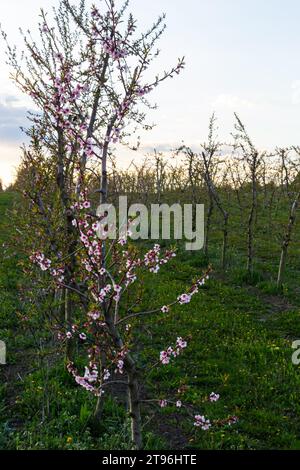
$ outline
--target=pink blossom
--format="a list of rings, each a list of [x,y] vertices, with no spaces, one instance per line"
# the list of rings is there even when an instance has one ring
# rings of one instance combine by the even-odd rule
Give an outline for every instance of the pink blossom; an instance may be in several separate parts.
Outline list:
[[[203,415],[195,415],[195,419],[194,426],[199,427],[203,430],[209,430],[211,426],[210,420],[205,418]]]
[[[209,397],[209,401],[211,402],[215,402],[219,400],[220,396],[220,395],[213,392],[212,392]]]
[[[169,364],[170,360],[170,356],[169,355],[166,351],[162,351],[160,354],[160,360],[163,365],[165,365]]]
[[[47,259],[43,253],[39,252],[36,252],[31,255],[30,260],[34,263],[38,265],[42,271],[46,271],[50,268],[52,263],[50,259]]]
[[[183,294],[179,296],[178,299],[179,304],[188,304],[191,300],[191,295],[189,294]]]
[[[83,233],[81,233],[80,237],[82,242],[85,244],[88,242],[88,237]]]
[[[168,313],[169,311],[169,307],[167,306],[163,306],[161,309],[162,312],[164,313]]]
[[[110,370],[104,369],[103,374],[103,380],[105,381],[109,380],[109,379],[111,375],[109,371]]]
[[[100,318],[100,312],[98,311],[91,311],[93,312],[89,312],[88,315],[88,316],[94,320],[96,320]]]
[[[180,337],[178,337],[177,340],[176,344],[179,349],[185,349],[187,346],[187,342],[185,341]]]
[[[160,268],[160,266],[158,265],[155,266],[150,268],[149,271],[155,274],[157,274],[159,272]]]
[[[163,399],[159,402],[161,408],[167,407],[167,400]]]
[[[120,358],[117,362],[117,369],[120,374],[123,374],[124,365],[124,361],[121,359]]]
[[[160,352],[160,361],[163,365],[167,365],[169,364],[172,357],[175,358],[179,355],[181,354],[182,350],[186,348],[187,346],[187,342],[185,341],[180,337],[178,337],[176,343],[176,349],[173,349],[171,346],[166,349],[168,350]]]
[[[85,264],[85,268],[88,272],[92,272],[93,268],[92,268],[91,264],[90,264],[86,262]]]
[[[96,382],[96,381],[98,377],[98,372],[96,366],[93,366],[93,369],[91,370],[87,367],[85,367],[85,370],[84,379],[91,383]]]
[[[230,426],[237,423],[238,421],[238,417],[236,416],[232,416],[230,417],[229,417],[227,421],[229,426]]]

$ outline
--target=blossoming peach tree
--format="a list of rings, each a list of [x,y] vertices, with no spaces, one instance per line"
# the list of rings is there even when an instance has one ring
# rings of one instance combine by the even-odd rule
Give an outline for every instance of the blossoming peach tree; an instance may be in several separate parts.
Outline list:
[[[67,366],[75,381],[96,397],[95,419],[100,418],[106,390],[116,382],[124,380],[128,389],[129,414],[131,421],[132,440],[136,448],[142,448],[141,405],[143,401],[140,389],[141,378],[135,346],[138,330],[135,324],[136,319],[153,315],[168,316],[176,304],[183,305],[189,303],[208,277],[208,271],[170,304],[156,306],[146,311],[137,311],[141,303],[136,288],[143,273],[150,271],[154,275],[176,255],[174,250],[162,251],[158,244],[144,254],[128,241],[130,226],[125,228],[116,240],[106,239],[105,215],[95,213],[95,195],[99,195],[102,204],[108,201],[107,168],[109,155],[117,143],[130,145],[129,139],[138,127],[151,128],[145,121],[145,109],[152,107],[146,97],[162,82],[180,72],[185,64],[182,58],[175,67],[152,79],[147,79],[150,65],[160,52],[154,48],[165,27],[162,16],[145,34],[136,35],[136,22],[131,14],[125,22],[124,17],[129,2],[117,9],[113,0],[104,1],[105,8],[87,8],[83,0],[77,9],[66,0],[62,0],[55,16],[55,27],[51,25],[45,12],[41,10],[40,45],[26,34],[24,39],[27,52],[24,69],[15,49],[8,46],[8,57],[14,71],[13,77],[21,89],[32,97],[37,111],[30,114],[32,125],[27,131],[32,143],[25,152],[24,162],[33,168],[34,179],[27,178],[24,196],[30,201],[29,209],[32,213],[30,231],[36,230],[39,235],[32,243],[30,261],[44,272],[49,274],[54,293],[58,290],[65,293],[65,322],[56,324],[59,339],[67,346]],[[179,335],[172,344],[157,352],[157,366],[166,367],[188,348],[187,340]],[[195,426],[207,431],[214,423],[179,400],[154,398],[154,402],[163,408],[168,404],[185,409],[192,414]],[[84,371],[79,365],[72,351],[74,343],[81,344],[80,355],[86,358]],[[100,187],[95,191],[90,186],[91,174],[100,178]],[[208,400],[214,402],[220,398],[213,391]],[[230,417],[220,424],[232,424],[236,418]],[[42,190],[46,180],[51,190]],[[60,213],[53,220],[53,210]],[[44,174],[50,168],[45,181]]]
[[[64,341],[75,338],[81,343],[86,355],[86,364],[83,374],[72,361],[68,363],[68,369],[77,383],[97,397],[96,416],[99,411],[101,400],[107,387],[120,382],[120,377],[126,377],[128,389],[129,413],[131,420],[132,440],[137,448],[142,448],[141,415],[141,403],[139,374],[137,365],[132,353],[135,349],[135,340],[139,330],[132,327],[132,321],[138,317],[154,315],[166,316],[172,313],[172,308],[177,304],[181,305],[188,304],[209,277],[209,270],[171,303],[155,307],[147,311],[137,311],[140,300],[135,299],[136,293],[133,287],[138,281],[143,271],[149,271],[154,275],[177,254],[173,249],[162,252],[161,247],[157,244],[143,255],[139,257],[139,252],[128,240],[130,233],[130,223],[119,239],[102,241],[106,234],[107,226],[104,214],[97,217],[90,211],[91,204],[85,191],[80,194],[79,200],[72,205],[73,216],[73,224],[77,231],[81,244],[78,254],[78,265],[73,286],[65,284],[65,265],[60,256],[50,259],[40,252],[33,253],[31,259],[41,270],[49,272],[55,284],[74,291],[74,285],[83,283],[88,287],[84,295],[88,303],[86,315],[73,324],[67,330],[58,332],[59,340]],[[173,345],[158,353],[156,366],[165,367],[183,353],[188,346],[187,341],[183,338],[178,336]],[[194,425],[208,431],[212,425],[209,419],[199,414],[194,414]],[[162,407],[173,404],[178,408],[186,407],[190,412],[191,408],[180,401],[164,400],[152,400]],[[216,402],[220,396],[213,391],[209,397],[210,402]],[[221,424],[230,424],[235,423],[236,417],[230,417]],[[135,305],[135,309],[128,309],[128,299]]]

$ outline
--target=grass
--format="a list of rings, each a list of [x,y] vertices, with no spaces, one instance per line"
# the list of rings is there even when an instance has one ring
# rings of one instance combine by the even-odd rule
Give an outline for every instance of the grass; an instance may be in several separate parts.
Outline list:
[[[218,428],[205,432],[194,428],[193,422],[184,411],[171,406],[161,410],[147,405],[144,411],[144,436],[147,449],[189,448],[210,449],[300,449],[300,404],[299,400],[300,378],[299,367],[292,364],[292,340],[300,337],[299,298],[297,288],[299,277],[298,246],[293,244],[284,287],[279,293],[274,283],[278,250],[270,240],[271,249],[266,249],[268,242],[266,234],[262,233],[256,260],[255,275],[249,280],[242,268],[244,257],[241,248],[230,253],[230,269],[224,275],[216,269],[211,279],[189,305],[178,308],[164,320],[155,316],[146,324],[138,320],[132,325],[139,330],[139,345],[144,347],[140,367],[145,369],[161,350],[172,344],[178,335],[188,338],[188,349],[171,365],[148,371],[143,393],[148,398],[165,398],[172,396],[192,405],[200,413],[212,419],[223,419],[233,414],[239,417],[238,423],[232,427]],[[41,334],[42,347],[37,352],[36,339],[25,334],[18,316],[24,307],[17,292],[18,283],[22,284],[22,274],[16,263],[16,257],[12,257],[4,250],[1,256],[0,279],[0,338],[8,342],[8,365],[1,369],[0,402],[0,449],[128,449],[130,445],[128,425],[123,407],[110,398],[106,401],[104,413],[105,427],[95,430],[89,428],[88,420],[93,407],[93,399],[86,392],[75,385],[64,369],[62,358],[53,358],[51,347]],[[151,276],[151,282],[146,283],[145,306],[162,305],[182,291],[206,264],[201,252],[190,254],[180,251],[171,268],[163,268],[159,276]],[[6,210],[11,206],[15,195],[5,193],[0,195],[1,245],[10,233],[3,228]],[[221,399],[215,404],[208,403],[205,397],[213,391],[220,393]],[[219,251],[217,233],[212,243],[211,258],[217,260]],[[236,245],[242,246],[242,240],[233,229],[231,237],[236,237]]]

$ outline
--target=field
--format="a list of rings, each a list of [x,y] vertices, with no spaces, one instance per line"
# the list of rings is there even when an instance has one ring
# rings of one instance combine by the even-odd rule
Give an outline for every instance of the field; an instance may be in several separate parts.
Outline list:
[[[166,321],[153,317],[151,321],[139,321],[139,343],[145,346],[139,368],[146,368],[154,354],[179,335],[188,338],[188,348],[176,362],[166,368],[150,369],[143,390],[143,396],[146,401],[154,394],[162,399],[180,388],[177,398],[189,403],[212,420],[234,415],[238,417],[238,424],[213,429],[206,432],[196,429],[183,410],[170,407],[159,409],[149,403],[143,411],[145,449],[300,449],[300,407],[299,400],[300,370],[292,362],[292,340],[300,338],[299,249],[293,243],[282,290],[278,291],[274,285],[280,246],[264,229],[265,223],[260,228],[255,270],[251,280],[245,276],[245,258],[242,250],[230,251],[230,267],[223,273],[218,266],[219,243],[217,234],[211,244],[213,270],[210,280],[188,306],[176,307],[175,314]],[[24,326],[24,317],[28,312],[22,289],[28,282],[19,265],[22,255],[14,250],[4,248],[1,252],[0,277],[0,339],[6,341],[8,352],[6,366],[0,366],[0,449],[130,449],[129,425],[124,410],[118,403],[124,401],[124,391],[120,385],[113,388],[105,403],[104,414],[105,427],[100,423],[98,429],[89,425],[89,418],[94,405],[94,398],[76,384],[65,370],[63,357],[47,329],[29,332]],[[180,249],[178,255],[172,263],[172,268],[162,268],[160,276],[146,284],[145,304],[150,307],[154,304],[166,303],[174,293],[178,293],[207,266],[202,252],[187,253]],[[10,217],[7,211],[12,209],[16,194],[7,192],[0,194],[0,244],[6,243],[10,237]],[[205,399],[211,392],[220,393],[220,399],[216,404],[207,403]],[[231,230],[237,245],[243,246],[243,232]]]

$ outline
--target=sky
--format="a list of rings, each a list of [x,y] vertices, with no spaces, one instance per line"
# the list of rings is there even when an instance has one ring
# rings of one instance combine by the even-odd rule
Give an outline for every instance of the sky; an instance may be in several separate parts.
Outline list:
[[[156,148],[167,152],[184,141],[187,145],[196,146],[206,138],[209,118],[214,110],[218,119],[218,134],[221,141],[230,141],[230,135],[234,128],[234,112],[238,113],[257,147],[263,149],[300,144],[300,0],[164,0],[131,0],[130,9],[139,21],[141,29],[147,27],[162,11],[167,14],[167,29],[160,43],[161,55],[153,69],[155,73],[176,63],[178,57],[186,56],[186,68],[182,74],[158,88],[152,96],[159,108],[148,117],[157,124],[152,131],[141,134],[142,146],[136,159]],[[24,139],[18,128],[26,124],[26,110],[32,105],[15,87],[9,80],[9,69],[5,64],[5,49],[2,41],[0,47],[0,177],[6,185],[12,181],[20,158],[20,146]],[[1,3],[0,22],[10,41],[22,49],[18,28],[33,30],[37,27],[39,8],[49,9],[58,4],[58,0],[10,0]],[[120,159],[126,165],[134,155],[120,151]]]

